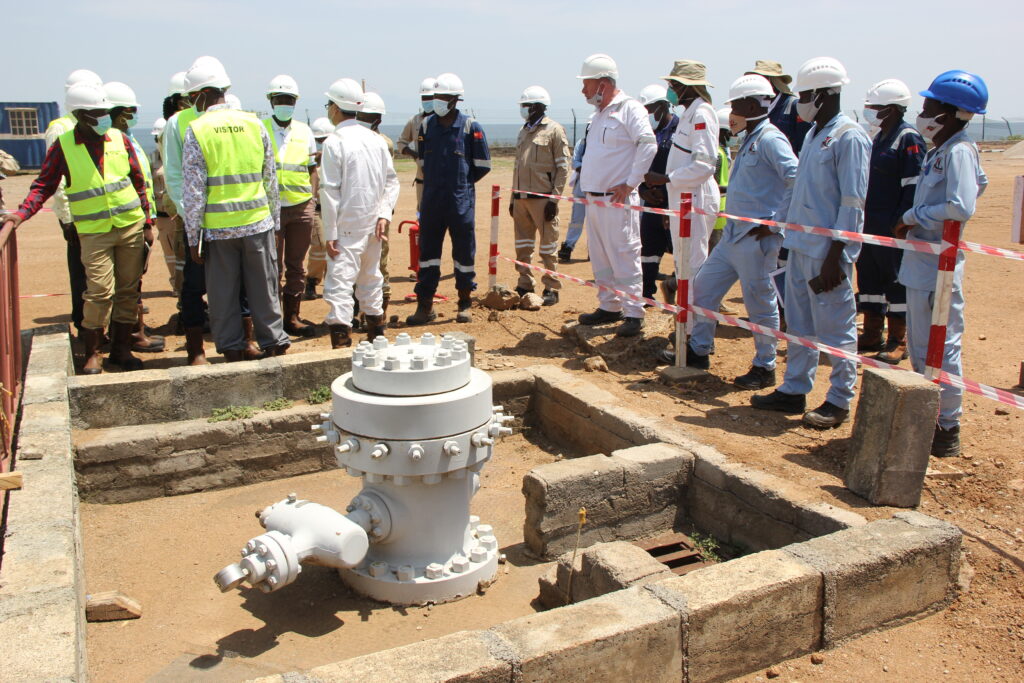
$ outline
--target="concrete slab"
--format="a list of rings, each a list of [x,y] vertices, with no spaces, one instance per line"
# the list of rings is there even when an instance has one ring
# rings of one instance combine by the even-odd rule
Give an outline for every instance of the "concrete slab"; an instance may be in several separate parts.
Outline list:
[[[658,370],[658,374],[661,381],[667,384],[685,384],[701,382],[709,379],[712,375],[707,371],[689,367],[664,366]]]

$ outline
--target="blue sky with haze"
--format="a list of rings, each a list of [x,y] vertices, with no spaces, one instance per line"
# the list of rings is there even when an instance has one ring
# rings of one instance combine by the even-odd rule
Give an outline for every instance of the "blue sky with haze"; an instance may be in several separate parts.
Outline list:
[[[320,117],[328,83],[343,76],[362,78],[387,101],[389,123],[398,124],[415,109],[420,79],[449,70],[463,77],[467,104],[485,124],[519,121],[516,100],[523,87],[540,83],[552,93],[552,114],[565,121],[572,106],[580,117],[589,113],[575,77],[585,56],[605,51],[618,61],[621,87],[632,95],[668,72],[675,58],[699,59],[708,65],[716,107],[725,99],[729,84],[759,58],[779,60],[791,75],[806,58],[833,55],[846,65],[852,80],[843,101],[844,110],[859,109],[867,87],[888,76],[904,79],[916,94],[944,69],[963,68],[980,73],[990,86],[990,116],[1024,117],[1024,88],[1020,88],[1020,59],[1011,59],[1024,33],[1019,2],[896,1],[743,2],[728,0],[707,3],[570,2],[441,0],[356,2],[232,0],[146,2],[53,0],[34,6],[46,14],[34,28],[6,30],[2,96],[5,101],[62,100],[63,77],[74,68],[91,68],[106,80],[121,80],[134,87],[144,107],[142,121],[155,119],[171,73],[186,69],[197,55],[210,54],[222,60],[245,107],[265,111],[264,87],[279,72],[295,76],[304,95],[298,108]]]

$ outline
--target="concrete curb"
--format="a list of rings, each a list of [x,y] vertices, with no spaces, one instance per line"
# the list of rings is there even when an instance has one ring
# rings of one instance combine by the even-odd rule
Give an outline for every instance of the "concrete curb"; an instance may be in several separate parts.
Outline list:
[[[71,443],[71,425],[66,383],[72,360],[68,333],[49,333],[30,336],[24,398],[17,435],[16,466],[24,475],[24,489],[9,493],[4,550],[0,572],[0,640],[4,645],[3,676],[4,680],[83,681],[87,676],[85,640],[83,561]]]

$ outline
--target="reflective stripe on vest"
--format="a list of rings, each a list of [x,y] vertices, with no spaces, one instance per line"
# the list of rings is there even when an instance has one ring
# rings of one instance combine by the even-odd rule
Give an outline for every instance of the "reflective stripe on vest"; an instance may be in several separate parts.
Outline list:
[[[312,199],[312,189],[308,164],[310,159],[309,144],[312,137],[312,130],[304,123],[293,120],[289,126],[289,132],[286,138],[286,144],[283,149],[279,149],[274,129],[275,123],[271,117],[263,120],[274,149],[280,196],[283,205],[292,206]]]
[[[255,115],[237,110],[221,109],[205,113],[190,124],[202,152],[207,170],[206,206],[202,227],[208,229],[221,229],[252,225],[270,216],[269,202],[263,183],[264,150],[260,121]]]
[[[120,228],[137,223],[145,218],[141,206],[141,201],[129,177],[130,168],[129,155],[125,146],[127,141],[121,132],[115,129],[109,130],[104,145],[102,178],[85,145],[76,144],[73,129],[59,136],[58,142],[61,146],[72,182],[65,190],[76,231],[81,234],[107,233],[114,228]]]

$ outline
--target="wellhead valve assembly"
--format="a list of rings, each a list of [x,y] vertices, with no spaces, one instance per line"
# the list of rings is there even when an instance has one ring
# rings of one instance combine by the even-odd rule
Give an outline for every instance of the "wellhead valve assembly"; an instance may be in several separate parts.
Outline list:
[[[266,532],[250,540],[242,550],[242,559],[217,573],[214,580],[223,592],[247,582],[265,592],[276,591],[296,580],[303,562],[338,568],[344,581],[357,592],[380,601],[401,605],[450,601],[474,593],[480,584],[489,585],[497,573],[499,550],[492,528],[470,515],[470,501],[481,485],[479,473],[491,456],[496,440],[513,432],[506,424],[514,419],[492,404],[492,381],[486,373],[473,367],[466,342],[447,336],[439,339],[427,332],[417,341],[403,332],[391,343],[381,335],[373,343],[361,342],[352,352],[352,371],[334,379],[332,412],[321,414],[318,440],[334,445],[338,467],[363,480],[362,490],[348,503],[345,514],[292,495],[257,513]]]

